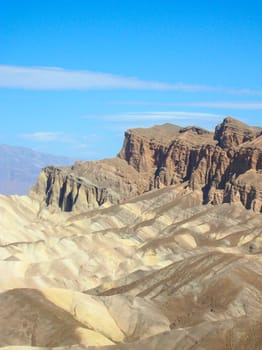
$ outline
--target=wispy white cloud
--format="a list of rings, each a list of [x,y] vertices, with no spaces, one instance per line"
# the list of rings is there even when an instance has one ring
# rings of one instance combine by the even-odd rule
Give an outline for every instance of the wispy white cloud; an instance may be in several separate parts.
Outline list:
[[[260,102],[212,102],[197,102],[193,103],[187,103],[186,106],[194,107],[211,108],[228,109],[247,110],[261,110],[262,108],[262,103]]]
[[[213,102],[186,102],[169,102],[135,101],[114,101],[109,103],[114,105],[137,106],[147,106],[170,107],[192,107],[209,108],[226,109],[249,110],[262,110],[262,102],[219,102],[221,101]]]
[[[42,142],[57,142],[65,139],[65,135],[61,132],[44,132],[40,131],[38,132],[37,132],[21,134],[20,137],[33,141]]]
[[[69,70],[53,67],[22,67],[16,66],[0,65],[0,87],[5,88],[15,88],[39,90],[74,90],[97,89],[119,89],[123,88],[128,89],[170,89],[174,85],[158,82],[144,81],[137,78],[120,76],[111,74],[97,72],[76,70]],[[192,86],[192,89],[199,89],[195,86]],[[182,89],[186,87],[181,86]]]
[[[36,131],[36,132],[20,134],[19,137],[24,139],[30,142],[30,147],[32,147],[32,142],[35,149],[36,146],[40,150],[47,152],[52,153],[49,146],[52,145],[52,147],[56,144],[56,148],[62,147],[67,150],[67,155],[73,158],[81,159],[98,158],[100,154],[96,151],[97,143],[100,139],[99,135],[94,134],[82,135],[72,133],[68,133],[57,131]]]
[[[57,67],[29,67],[5,65],[0,65],[0,88],[19,89],[42,90],[76,90],[99,89],[131,89],[164,90],[168,90],[184,92],[209,92],[246,95],[262,95],[262,90],[253,90],[248,88],[244,89],[237,89],[204,85],[177,83],[169,83],[163,82],[142,80],[135,77],[128,77],[106,73],[81,70],[69,70]]]
[[[96,116],[92,115],[82,116],[83,119],[98,119],[113,122],[128,122],[126,121],[135,122],[141,122],[146,121],[159,122],[172,121],[174,122],[184,120],[182,121],[186,121],[215,120],[220,120],[224,117],[221,115],[209,113],[196,112],[174,111],[156,111],[150,112],[132,112],[124,113],[109,115],[104,115]]]

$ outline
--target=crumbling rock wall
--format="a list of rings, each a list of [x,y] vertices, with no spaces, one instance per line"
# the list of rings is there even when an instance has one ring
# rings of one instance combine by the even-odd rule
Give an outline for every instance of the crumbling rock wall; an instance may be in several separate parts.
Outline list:
[[[147,129],[134,129],[126,131],[123,146],[117,158],[94,162],[78,162],[71,168],[46,167],[40,175],[38,181],[31,191],[31,196],[41,199],[47,206],[59,208],[64,211],[83,210],[107,204],[114,204],[147,191],[187,181],[193,190],[202,190],[204,204],[210,202],[214,204],[227,203],[239,201],[248,209],[262,212],[262,128],[250,127],[232,118],[228,117],[216,127],[214,134],[198,127],[181,128],[170,124],[166,124]]]

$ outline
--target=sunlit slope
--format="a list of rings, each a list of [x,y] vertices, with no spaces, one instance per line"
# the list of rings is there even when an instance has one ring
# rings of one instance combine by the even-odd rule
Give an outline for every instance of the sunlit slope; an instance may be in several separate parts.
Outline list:
[[[57,347],[77,349],[84,345],[93,350],[109,345],[116,349],[158,349],[162,346],[166,349],[219,348],[219,339],[232,343],[236,350],[246,342],[250,329],[254,329],[254,341],[260,339],[262,306],[262,257],[261,214],[244,209],[240,203],[202,206],[201,193],[193,192],[184,184],[150,192],[119,205],[78,213],[51,213],[39,203],[26,197],[0,197],[1,228],[0,265],[0,309],[0,343],[2,347],[12,346],[41,347],[50,348]]]

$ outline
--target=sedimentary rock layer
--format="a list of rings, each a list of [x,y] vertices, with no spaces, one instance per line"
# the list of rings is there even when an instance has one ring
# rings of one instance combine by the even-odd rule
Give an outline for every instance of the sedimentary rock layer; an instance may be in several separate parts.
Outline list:
[[[212,205],[202,205],[202,192],[191,188],[185,183],[151,191],[117,205],[79,212],[52,212],[38,202],[27,197],[13,197],[0,196],[0,287],[0,346],[13,350],[20,346],[29,349],[80,349],[84,347],[90,349],[154,349],[208,349],[259,349],[256,344],[261,344],[262,266],[261,214],[246,209],[239,203]]]
[[[202,202],[216,204],[222,203],[241,202],[244,207],[260,212],[262,211],[262,194],[261,190],[262,176],[262,129],[257,127],[250,127],[232,118],[227,117],[221,124],[216,127],[215,133],[196,127],[181,128],[171,124],[166,124],[146,129],[134,129],[126,131],[123,146],[117,158],[110,159],[94,162],[77,162],[70,168],[62,168],[50,167],[43,170],[35,187],[31,191],[30,196],[37,198],[51,208],[59,208],[66,211],[77,210],[83,210],[103,205],[114,204],[148,191],[188,181],[190,187],[194,190],[202,190]]]

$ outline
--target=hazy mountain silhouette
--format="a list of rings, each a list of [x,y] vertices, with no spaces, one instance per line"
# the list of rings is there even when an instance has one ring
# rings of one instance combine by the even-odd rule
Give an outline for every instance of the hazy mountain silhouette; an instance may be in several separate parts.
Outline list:
[[[4,144],[0,146],[0,194],[27,194],[30,187],[34,184],[41,169],[46,166],[51,164],[62,165],[67,165],[72,164],[73,160],[69,158],[61,156],[56,156],[49,154],[38,152],[28,148],[13,146]]]

